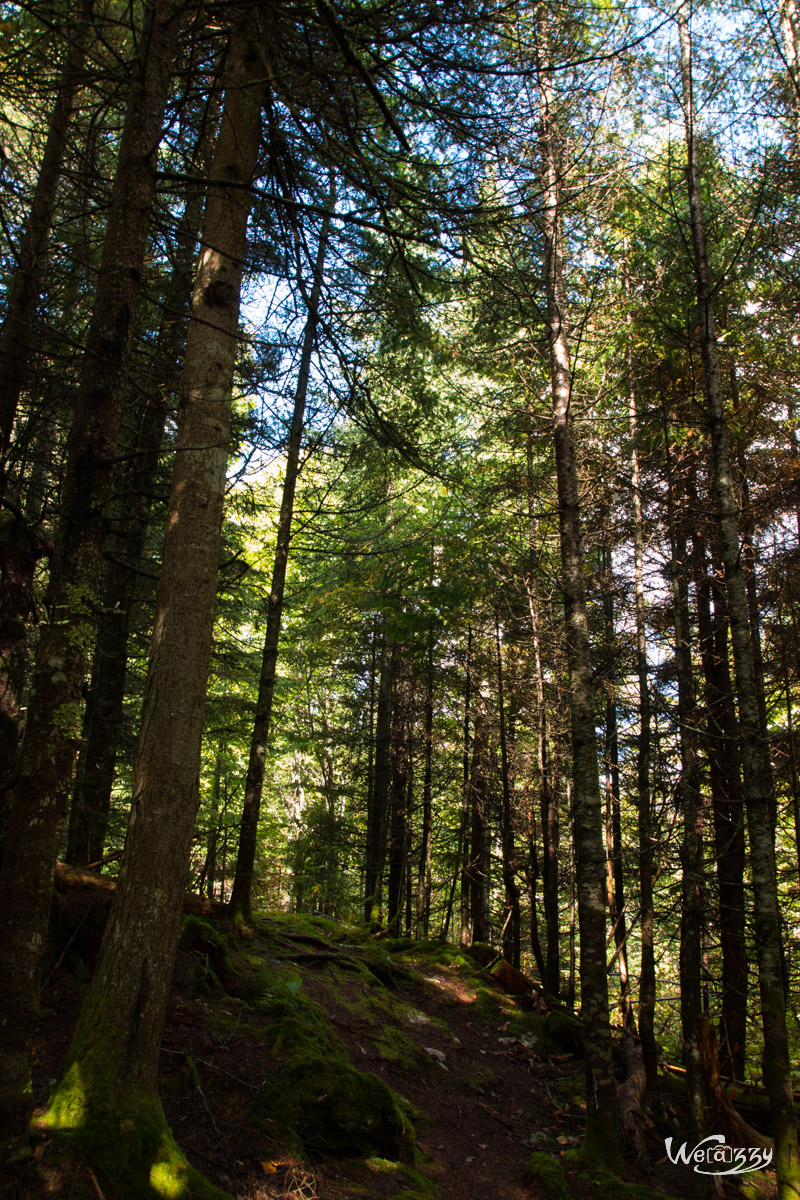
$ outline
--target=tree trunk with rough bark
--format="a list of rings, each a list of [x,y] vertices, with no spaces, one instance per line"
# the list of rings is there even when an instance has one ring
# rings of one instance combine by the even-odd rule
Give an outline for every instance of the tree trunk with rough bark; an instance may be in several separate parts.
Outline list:
[[[390,748],[395,648],[384,630],[381,643],[374,757],[374,777],[370,804],[367,816],[367,831],[365,857],[365,921],[378,922],[381,905],[383,876],[386,850],[388,800],[390,775]]]
[[[67,453],[61,520],[48,589],[49,622],[41,630],[16,783],[13,789],[0,882],[0,1053],[5,1067],[0,1092],[0,1119],[20,1129],[28,1109],[32,1016],[38,1009],[39,971],[50,905],[53,873],[81,726],[82,690],[99,598],[105,507],[112,491],[125,366],[139,297],[157,176],[156,149],[160,141],[179,26],[180,0],[155,0],[147,6],[122,134],[93,311]]]
[[[460,899],[459,914],[459,945],[469,945],[471,940],[470,917],[470,799],[469,792],[470,770],[470,733],[472,677],[472,651],[473,631],[471,623],[468,627],[465,670],[465,687],[464,714],[462,728],[462,777],[459,846],[460,859],[459,868]]]
[[[407,844],[407,796],[412,773],[411,732],[413,713],[413,679],[410,666],[401,654],[396,665],[391,734],[391,781],[389,797],[390,820],[389,841],[389,868],[387,890],[387,930],[394,936],[400,936],[403,901],[403,885]]]
[[[772,799],[764,769],[764,750],[745,581],[743,576],[739,520],[732,476],[730,441],[723,398],[713,300],[714,290],[710,272],[694,123],[688,0],[680,0],[676,11],[681,47],[681,71],[687,143],[687,186],[699,322],[704,391],[712,442],[712,474],[717,506],[733,652],[735,688],[737,696],[744,799],[748,825],[764,1046],[763,1065],[772,1118],[779,1200],[796,1200],[800,1193],[800,1153],[792,1099],[792,1076],[787,1033],[775,851],[771,819]]]
[[[546,942],[545,957],[543,961],[538,929],[535,878],[531,880],[532,923],[531,934],[532,946],[546,991],[556,999],[561,995],[559,917],[559,814],[557,789],[554,785],[551,745],[551,725],[546,694],[540,628],[539,601],[536,582],[537,557],[532,435],[526,435],[526,467],[529,563],[525,582],[532,629],[537,713],[537,764],[542,843],[542,893]],[[532,827],[530,831],[531,866],[534,876],[539,875],[536,866],[536,849]]]
[[[651,752],[651,711],[648,664],[644,569],[644,542],[642,502],[637,441],[638,413],[632,367],[632,355],[629,351],[630,388],[629,407],[629,425],[631,437],[631,458],[634,552],[634,574],[636,629],[636,656],[639,708],[639,733],[636,768],[637,790],[637,825],[640,862],[639,868],[641,951],[638,1021],[648,1092],[655,1092],[657,1088],[657,1054],[655,1038],[656,971],[655,964],[653,882],[654,860],[650,778]]]
[[[151,369],[140,385],[146,396],[131,471],[118,480],[117,489],[126,493],[107,556],[102,608],[96,641],[71,807],[66,857],[75,867],[100,861],[104,853],[119,737],[123,721],[129,634],[137,583],[136,567],[144,551],[151,514],[151,498],[158,473],[161,448],[168,415],[176,407],[173,398],[179,391],[197,246],[197,232],[202,222],[204,194],[198,187],[187,199],[176,233],[177,249],[173,269],[164,289],[161,320]],[[218,95],[206,116],[207,128],[201,132],[192,164],[194,176],[205,177],[210,167],[218,114]]]
[[[571,401],[571,370],[567,340],[567,313],[562,229],[561,170],[558,151],[558,118],[547,72],[539,70],[540,127],[547,315],[561,555],[561,583],[564,602],[572,751],[573,821],[580,945],[581,1006],[584,1035],[587,1108],[586,1146],[605,1161],[617,1155],[618,1137],[606,966],[606,867],[602,831],[602,811],[594,717],[594,687],[585,593],[584,559]]]
[[[252,181],[259,151],[265,68],[249,24],[231,33],[224,79],[224,108],[208,191],[183,372],[181,413],[133,787],[132,807],[116,899],[107,925],[98,966],[44,1121],[59,1129],[81,1127],[114,1177],[126,1172],[139,1182],[168,1174],[172,1189],[203,1187],[173,1144],[156,1094],[159,1051],[181,919],[181,906],[197,812],[201,739],[217,587],[219,547],[229,446],[232,385],[239,340],[239,310]]]
[[[508,732],[506,726],[505,694],[501,634],[498,613],[495,620],[498,709],[501,758],[502,807],[501,812],[502,870],[505,893],[505,903],[503,917],[503,957],[519,971],[521,960],[521,946],[520,891],[516,876],[515,817],[512,801],[512,784],[508,748]]]
[[[694,534],[693,541],[695,567],[699,644],[703,673],[706,720],[705,740],[712,803],[719,900],[719,930],[722,959],[719,1040],[719,1064],[721,1074],[741,1081],[744,1077],[747,1019],[748,972],[745,927],[744,869],[745,865],[744,814],[740,776],[740,761],[728,657],[728,624],[723,589],[709,574],[713,567],[706,559],[705,545],[700,535]],[[711,607],[712,594],[714,599],[713,615]]]
[[[416,917],[418,937],[428,939],[430,926],[432,830],[432,781],[433,747],[434,683],[434,666],[433,661],[434,637],[432,628],[428,634],[427,671],[424,718],[424,767],[422,801],[422,824],[417,883],[416,906]]]
[[[675,659],[678,691],[677,717],[680,758],[680,774],[676,790],[683,824],[681,848],[681,908],[679,965],[681,1022],[690,1128],[696,1140],[705,1134],[709,1115],[709,1102],[701,1041],[704,1016],[702,988],[702,936],[704,893],[703,849],[704,814],[699,775],[697,737],[698,715],[696,706],[691,656],[691,633],[688,598],[687,497],[695,489],[681,485],[679,497],[676,501],[676,469],[673,464],[667,415],[665,411],[664,430],[670,558],[670,578]]]
[[[487,720],[485,683],[477,688],[473,726],[472,751],[469,784],[470,851],[468,868],[471,928],[471,941],[476,942],[487,942],[489,938],[489,898],[490,846],[488,824],[489,792],[490,788]]]
[[[604,582],[603,595],[606,649],[609,664],[606,682],[604,767],[605,777],[607,874],[609,911],[615,947],[620,986],[620,1000],[624,1026],[630,1033],[636,1033],[627,951],[628,930],[627,926],[622,841],[619,747],[617,711],[616,645],[613,584],[613,553],[609,544],[604,542],[602,553]],[[606,522],[610,513],[606,504]]]

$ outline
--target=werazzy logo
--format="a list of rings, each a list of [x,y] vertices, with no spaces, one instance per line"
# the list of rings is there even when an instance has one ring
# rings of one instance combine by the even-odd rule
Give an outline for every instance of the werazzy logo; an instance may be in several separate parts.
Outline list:
[[[670,1161],[674,1164],[691,1165],[696,1173],[711,1175],[739,1175],[766,1168],[771,1164],[773,1155],[772,1148],[747,1148],[733,1147],[726,1145],[724,1134],[710,1134],[692,1149],[685,1143],[672,1152],[673,1137],[665,1139],[665,1147]]]

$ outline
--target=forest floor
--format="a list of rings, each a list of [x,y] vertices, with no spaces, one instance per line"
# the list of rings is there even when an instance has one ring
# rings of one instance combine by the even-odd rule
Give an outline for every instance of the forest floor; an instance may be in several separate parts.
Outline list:
[[[648,1132],[649,1171],[626,1165],[622,1178],[594,1168],[579,1151],[585,1124],[584,1073],[573,1021],[532,999],[508,996],[474,961],[452,946],[403,940],[380,941],[325,919],[293,916],[263,920],[253,929],[234,932],[194,918],[186,918],[162,1049],[161,1095],[168,1120],[182,1152],[207,1178],[239,1200],[565,1200],[655,1200],[655,1194],[694,1197],[704,1179],[668,1161],[663,1140],[671,1134],[681,1143],[679,1103],[663,1106]],[[86,985],[98,920],[83,915],[45,989],[35,1060],[36,1100],[43,1104],[63,1058]],[[100,1165],[40,1135],[21,1192],[28,1200],[90,1196],[97,1200],[130,1200]],[[744,1176],[745,1193],[720,1180],[716,1196],[765,1200],[775,1192],[770,1176]],[[65,926],[76,927],[74,912]]]

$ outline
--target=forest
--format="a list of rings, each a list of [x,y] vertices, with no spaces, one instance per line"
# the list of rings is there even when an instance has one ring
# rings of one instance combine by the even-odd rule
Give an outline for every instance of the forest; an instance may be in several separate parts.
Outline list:
[[[581,1132],[570,1152],[536,1152],[523,1191],[420,1178],[400,1193],[382,1176],[359,1195],[639,1198],[669,1135],[692,1147],[710,1134],[769,1154],[769,1171],[744,1176],[750,1198],[800,1199],[800,596],[800,13],[795,0],[403,0],[22,0],[0,4],[0,1168],[10,1197],[311,1197],[311,1191],[238,1190],[184,1154],[163,1065],[184,963],[202,961],[210,1001],[292,1024],[293,1059],[283,1026],[271,1052],[301,1122],[343,1082],[311,1084],[312,992],[342,970],[388,990],[369,1020],[380,1031],[396,993],[444,963],[505,1030],[484,992],[499,983],[579,1057]],[[46,1072],[42,1046],[53,986],[72,989],[69,1025]],[[379,1087],[394,1131],[410,1122],[354,1055],[347,1086]],[[190,1057],[191,1094],[217,1132],[221,1115]],[[617,1179],[616,1192],[574,1173],[590,1164]],[[260,1161],[287,1150],[273,1118]],[[297,977],[268,975],[292,945]],[[663,1183],[696,1196],[709,1175]],[[319,1200],[356,1195],[330,1185]]]

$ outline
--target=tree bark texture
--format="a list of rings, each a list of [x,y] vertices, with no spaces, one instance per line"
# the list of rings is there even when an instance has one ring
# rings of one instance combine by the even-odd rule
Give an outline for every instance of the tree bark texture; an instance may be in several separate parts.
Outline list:
[[[745,930],[745,901],[744,878],[745,858],[744,813],[740,776],[740,758],[728,658],[728,623],[723,589],[720,582],[711,578],[702,539],[695,535],[694,546],[699,642],[703,672],[706,715],[705,740],[713,815],[715,852],[719,901],[719,930],[722,959],[719,1040],[719,1065],[721,1075],[740,1080],[744,1078],[747,1019],[748,970]]]
[[[470,840],[469,864],[468,868],[471,926],[472,942],[487,942],[490,936],[489,923],[489,876],[490,872],[489,809],[490,783],[486,695],[485,683],[476,689],[475,711],[473,723],[472,751],[469,784]]]
[[[536,585],[537,565],[532,436],[528,433],[526,439],[526,462],[529,566],[526,576],[526,589],[532,630],[537,711],[537,762],[542,841],[542,886],[546,939],[546,958],[539,967],[545,989],[553,997],[559,997],[561,991],[559,929],[559,820],[558,797],[553,776],[551,746],[551,725],[546,694],[540,630],[539,601]],[[531,881],[532,925],[532,943],[538,965],[542,956],[538,932],[538,917],[536,911],[536,878]],[[535,843],[531,840],[532,868],[536,855]]]
[[[712,444],[712,473],[716,500],[732,641],[744,794],[749,838],[764,1047],[763,1064],[772,1117],[779,1200],[796,1200],[800,1193],[800,1155],[792,1098],[792,1082],[786,1022],[774,839],[771,821],[772,799],[764,769],[763,739],[746,590],[742,567],[739,521],[732,477],[730,439],[724,407],[707,242],[694,124],[689,0],[680,0],[676,10],[681,46],[681,71],[687,143],[687,188],[700,329],[699,335],[705,397]]]
[[[101,1124],[135,1107],[140,1098],[155,1103],[159,1049],[177,941],[197,808],[201,738],[218,576],[218,558],[228,455],[232,386],[238,343],[240,293],[253,179],[259,149],[265,68],[247,28],[232,31],[224,79],[224,109],[211,172],[189,325],[181,394],[181,412],[134,779],[132,805],[117,895],[105,934],[98,966],[50,1109],[54,1116],[75,1102],[78,1082],[83,1089],[82,1120]]]
[[[617,1146],[616,1091],[612,1062],[606,963],[606,866],[602,832],[602,811],[594,717],[594,687],[585,593],[583,546],[571,404],[571,369],[568,350],[564,251],[562,241],[561,171],[558,150],[558,125],[554,99],[546,72],[539,71],[540,130],[547,313],[561,556],[561,583],[564,602],[572,751],[573,819],[580,943],[581,1008],[584,1032],[587,1103],[587,1144],[601,1156],[615,1155]]]
[[[505,893],[505,902],[503,918],[503,956],[517,971],[520,967],[521,945],[520,891],[516,876],[515,825],[512,797],[512,784],[508,748],[502,653],[502,643],[499,617],[496,613],[495,620],[499,727],[501,758],[502,807],[501,811],[502,871]]]
[[[462,772],[461,807],[459,837],[460,871],[459,944],[464,946],[471,942],[470,916],[470,804],[469,791],[470,769],[470,738],[472,675],[472,653],[473,631],[471,623],[468,628],[465,670],[464,716],[462,726]]]
[[[143,555],[151,514],[151,498],[158,474],[161,450],[167,418],[175,407],[174,396],[179,392],[197,247],[197,232],[202,223],[204,195],[198,188],[188,197],[176,232],[177,248],[173,268],[163,293],[162,312],[152,368],[140,387],[145,394],[132,468],[116,485],[124,495],[106,567],[101,618],[99,622],[71,807],[66,860],[79,867],[102,859],[107,830],[119,737],[123,720],[129,633],[138,580],[128,564],[135,566]],[[210,169],[218,114],[218,95],[213,113],[204,115],[207,127],[201,131],[193,159],[193,173],[204,177]]]
[[[427,672],[424,716],[424,767],[422,801],[422,824],[417,883],[416,916],[418,936],[425,939],[429,937],[431,892],[432,815],[433,720],[434,712],[434,675],[433,664],[434,636],[432,628],[428,634]]]
[[[394,697],[392,707],[391,746],[390,762],[391,778],[389,794],[389,868],[387,890],[387,928],[393,936],[400,936],[403,901],[403,886],[407,844],[407,796],[412,774],[411,733],[413,717],[413,680],[410,666],[401,653],[396,664],[394,680]]]
[[[38,978],[52,891],[52,877],[77,743],[81,730],[82,689],[98,600],[105,508],[112,490],[124,374],[140,290],[157,175],[156,151],[160,140],[179,26],[180,0],[155,0],[147,6],[122,135],[93,311],[68,447],[60,526],[47,595],[49,619],[41,631],[28,708],[25,737],[18,764],[0,880],[0,1050],[7,1066],[0,1089],[0,1115],[19,1121],[28,1107],[31,1019],[38,1007]]]
[[[631,459],[634,549],[634,570],[636,633],[636,659],[639,707],[639,736],[636,767],[637,789],[637,823],[639,854],[641,957],[638,1015],[639,1032],[648,1091],[653,1092],[657,1089],[657,1053],[655,1039],[656,972],[655,963],[653,883],[654,869],[654,845],[651,810],[650,768],[651,762],[651,710],[648,663],[644,571],[644,547],[643,518],[637,440],[638,413],[632,370],[632,356],[629,352],[630,385],[629,424],[631,436]]]
[[[385,631],[382,636],[375,735],[374,778],[370,805],[367,817],[365,884],[365,920],[370,923],[379,919],[386,848],[388,802],[390,775],[390,747],[395,649]]]
[[[604,766],[605,770],[606,838],[609,912],[616,951],[616,959],[620,985],[620,997],[624,1027],[632,1033],[636,1032],[627,954],[627,921],[625,913],[625,889],[622,842],[619,746],[617,711],[616,644],[614,623],[613,556],[609,544],[603,544],[603,572],[604,576],[603,603],[605,622],[606,653],[608,662],[606,685]]]
[[[678,690],[677,718],[680,755],[680,774],[677,786],[677,798],[683,821],[681,852],[680,993],[683,1050],[690,1128],[697,1140],[706,1132],[709,1108],[701,1040],[704,1015],[702,988],[702,935],[704,896],[703,850],[704,815],[699,776],[697,736],[698,724],[691,656],[691,635],[688,596],[688,573],[686,494],[694,489],[681,487],[676,501],[676,473],[671,451],[669,425],[664,414],[664,430],[670,549],[670,577],[675,659]]]

